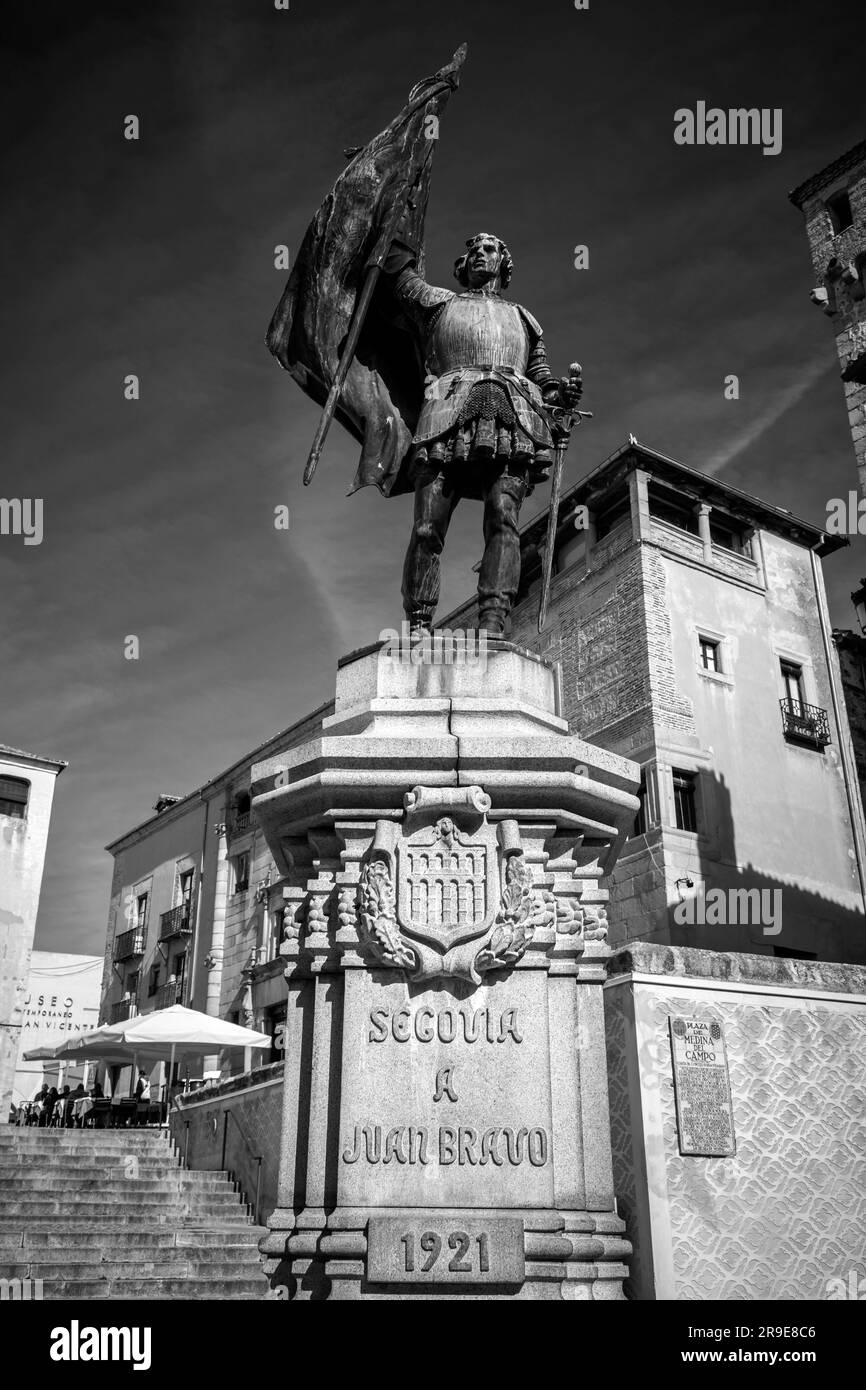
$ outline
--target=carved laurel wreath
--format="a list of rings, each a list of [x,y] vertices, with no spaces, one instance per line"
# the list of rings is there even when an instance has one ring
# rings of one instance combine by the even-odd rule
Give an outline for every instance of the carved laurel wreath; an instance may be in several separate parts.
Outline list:
[[[416,963],[415,954],[402,936],[397,923],[394,886],[387,861],[375,859],[365,863],[359,883],[358,902],[361,940],[372,948],[373,953],[384,965],[412,970]]]

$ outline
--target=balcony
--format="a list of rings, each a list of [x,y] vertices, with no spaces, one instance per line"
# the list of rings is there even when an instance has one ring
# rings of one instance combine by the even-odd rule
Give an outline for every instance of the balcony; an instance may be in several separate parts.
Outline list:
[[[189,936],[192,931],[192,909],[190,904],[184,903],[160,915],[159,941],[163,942],[174,938]]]
[[[780,702],[784,734],[787,739],[821,749],[831,742],[827,711],[789,698],[782,698]]]
[[[170,981],[158,989],[153,997],[155,1010],[168,1008],[176,1004],[186,1005],[186,981]]]
[[[123,933],[115,939],[113,959],[115,963],[121,962],[144,954],[146,932],[144,927],[137,927]]]
[[[138,1003],[136,998],[126,998],[112,1005],[110,1012],[110,1023],[115,1024],[136,1016],[138,1012]]]
[[[230,840],[239,836],[247,832],[251,829],[251,812],[244,812],[238,814],[227,823],[227,838]]]

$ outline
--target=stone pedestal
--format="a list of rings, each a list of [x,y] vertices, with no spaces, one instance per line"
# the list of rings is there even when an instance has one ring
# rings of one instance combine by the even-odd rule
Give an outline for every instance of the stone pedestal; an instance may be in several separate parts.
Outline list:
[[[289,993],[279,1203],[261,1247],[272,1282],[297,1298],[621,1298],[629,1248],[614,1208],[602,996],[607,955],[604,878],[637,811],[635,765],[572,737],[560,714],[557,669],[507,643],[492,643],[471,662],[452,644],[426,651],[420,664],[378,647],[356,654],[339,666],[335,709],[318,738],[254,769],[254,808],[284,879],[286,975]]]

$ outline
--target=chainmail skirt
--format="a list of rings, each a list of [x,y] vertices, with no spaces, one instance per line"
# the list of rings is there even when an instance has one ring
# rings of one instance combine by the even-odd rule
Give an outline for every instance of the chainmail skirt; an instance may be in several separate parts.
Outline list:
[[[531,486],[544,480],[553,461],[552,449],[539,446],[520,428],[506,392],[494,382],[481,382],[470,390],[456,426],[438,439],[415,447],[412,463],[414,467],[428,465],[440,466],[494,463],[502,465],[512,464],[528,471]]]

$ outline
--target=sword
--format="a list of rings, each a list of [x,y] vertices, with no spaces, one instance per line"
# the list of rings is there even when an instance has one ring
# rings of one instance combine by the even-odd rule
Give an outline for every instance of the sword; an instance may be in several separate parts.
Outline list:
[[[591,412],[584,412],[570,408],[557,406],[547,409],[553,423],[552,430],[555,440],[555,457],[552,481],[545,550],[543,560],[543,573],[537,624],[537,631],[541,633],[546,623],[552,575],[564,463],[573,428],[585,418],[592,418]],[[569,377],[572,382],[580,382],[582,369],[579,363],[572,362],[569,369]]]

